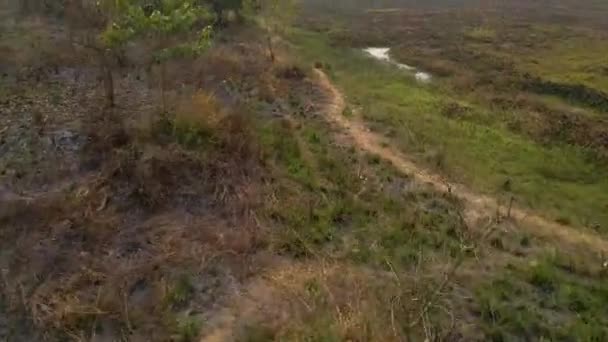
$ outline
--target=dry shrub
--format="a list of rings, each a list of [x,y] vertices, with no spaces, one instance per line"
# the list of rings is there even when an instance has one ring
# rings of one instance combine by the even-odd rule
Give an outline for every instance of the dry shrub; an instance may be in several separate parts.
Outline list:
[[[46,205],[46,198],[32,203],[32,211],[25,220],[13,220],[0,233],[2,237],[16,243],[4,250],[9,266],[3,270],[3,281],[0,291],[13,315],[25,310],[39,329],[53,334],[66,335],[86,340],[100,327],[114,340],[124,334],[139,331],[143,336],[155,338],[145,340],[168,341],[171,322],[166,322],[182,305],[203,313],[228,291],[230,282],[248,267],[239,261],[259,244],[255,229],[244,229],[247,225],[234,225],[240,229],[231,228],[224,219],[217,217],[218,212],[193,215],[180,209],[159,214],[143,215],[132,205],[125,211],[119,208],[116,197],[108,198],[114,190],[103,179],[95,178],[75,189],[66,191],[51,201],[61,204],[60,211]],[[175,282],[184,274],[191,276],[195,285],[186,298],[174,303]],[[181,157],[167,157],[162,161],[156,160],[153,165],[169,163]],[[146,181],[158,180],[159,175],[146,176],[144,171],[140,176]],[[169,179],[174,182],[181,180],[173,178],[174,172]],[[138,160],[139,165],[149,165]],[[13,231],[15,236],[6,235]]]
[[[308,76],[306,69],[292,63],[286,58],[282,56],[281,52],[277,50],[277,60],[274,64],[268,59],[265,47],[265,42],[259,40],[259,37],[253,36],[246,39],[235,38],[235,41],[243,41],[247,43],[221,42],[216,45],[204,55],[199,58],[192,60],[172,61],[167,67],[167,73],[171,79],[179,80],[179,84],[188,84],[214,93],[217,101],[226,104],[233,105],[251,100],[273,103],[285,98],[294,84],[301,83],[302,79]],[[249,33],[235,32],[236,36],[247,36]],[[169,81],[168,86],[173,81]]]
[[[228,79],[239,76],[245,76],[249,72],[255,71],[255,67],[258,63],[252,60],[248,60],[241,58],[249,52],[245,50],[245,46],[240,46],[235,49],[233,46],[218,46],[210,52],[198,67],[206,74],[215,76],[219,79]],[[242,50],[242,54],[238,53]]]
[[[231,273],[240,274],[239,264],[232,261],[233,256],[249,252],[253,244],[242,237],[227,245],[220,243],[225,240],[222,231],[229,230],[221,220],[185,219],[186,213],[178,213],[158,216],[137,225],[131,226],[114,222],[120,226],[112,230],[114,234],[99,241],[105,248],[94,248],[81,246],[61,252],[61,258],[66,260],[62,272],[50,273],[25,301],[37,326],[47,329],[56,329],[71,335],[91,336],[99,325],[112,325],[114,331],[107,332],[117,337],[126,333],[138,331],[152,340],[167,341],[170,322],[164,321],[178,311],[188,307],[192,310],[203,312],[218,299],[226,293]],[[179,282],[185,276],[192,279],[192,289],[179,289]]]
[[[200,91],[191,96],[183,97],[178,103],[175,117],[164,119],[152,125],[152,131],[138,134],[146,139],[133,140],[128,137],[132,135],[120,125],[110,123],[97,126],[102,128],[91,132],[91,137],[83,153],[82,160],[87,169],[101,169],[104,176],[103,182],[110,188],[110,197],[125,210],[134,205],[153,210],[170,207],[206,207],[217,204],[236,215],[249,211],[256,199],[256,188],[259,184],[260,155],[250,120],[240,111],[230,111],[221,106],[213,95]]]
[[[278,288],[285,301],[291,301],[291,308],[298,308],[295,316],[291,323],[279,329],[284,331],[278,333],[288,335],[308,324],[318,324],[315,320],[329,313],[332,326],[324,328],[333,328],[334,332],[342,339],[351,340],[360,340],[368,335],[372,317],[377,310],[375,306],[379,304],[373,296],[369,297],[370,291],[376,283],[361,270],[344,265],[322,263],[317,265],[309,265],[300,269],[284,269],[270,276],[271,283]],[[379,340],[388,340],[388,334],[383,337],[376,335]],[[316,328],[323,328],[322,325]]]
[[[222,82],[222,86],[230,91],[232,96],[240,100],[250,97],[257,97],[267,102],[273,102],[277,97],[275,91],[277,84],[274,72],[274,66],[265,56],[265,51],[261,43],[254,40],[245,44],[225,44],[217,46],[206,56],[196,62],[193,72],[201,82],[201,86]]]
[[[253,214],[253,210],[260,205],[261,189],[261,157],[260,149],[256,141],[247,118],[241,114],[233,114],[224,118],[219,124],[219,148],[213,155],[213,162],[209,166],[209,177],[207,182],[213,186],[214,198],[226,207],[236,216]]]
[[[166,64],[167,76],[167,85],[169,88],[173,84],[189,84],[201,88],[211,87],[215,88],[219,85],[226,85],[221,82],[237,83],[239,86],[248,80],[251,82],[255,81],[255,77],[270,67],[270,63],[261,57],[262,49],[258,47],[255,42],[250,42],[246,44],[242,43],[219,43],[202,56],[192,59],[173,60]]]
[[[286,78],[287,79],[302,80],[307,76],[306,72],[300,66],[296,65],[283,65],[278,67],[277,68],[277,75],[280,77]]]
[[[209,129],[215,129],[219,128],[218,125],[227,115],[227,114],[214,95],[204,91],[199,90],[191,97],[181,101],[178,105],[176,110],[175,121],[176,125],[181,125]]]
[[[84,133],[88,138],[86,143],[80,152],[80,168],[85,171],[99,170],[103,168],[110,168],[114,166],[115,154],[119,152],[124,148],[132,143],[131,137],[121,122],[112,121],[102,121],[106,118],[93,118],[85,122]]]
[[[195,181],[203,174],[202,166],[195,157],[175,148],[163,149],[149,145],[144,151],[137,151],[134,155],[125,157],[133,160],[128,161],[126,167],[121,169],[128,185],[132,188],[131,195],[146,207],[153,208],[175,204],[170,202],[189,188],[194,195],[198,192]]]
[[[328,338],[349,341],[396,341],[441,338],[440,321],[430,322],[427,312],[435,311],[437,305],[443,305],[440,298],[432,298],[438,285],[438,274],[401,274],[398,279],[395,273],[375,271],[334,261],[320,260],[303,264],[286,262],[263,273],[260,278],[249,285],[244,295],[235,299],[234,308],[236,319],[232,329],[245,340],[251,335],[262,333],[275,340],[302,340]]]
[[[250,207],[246,202],[253,201],[256,186],[259,182],[261,158],[259,149],[253,130],[252,123],[246,115],[246,110],[239,108],[230,111],[223,109],[213,95],[199,91],[191,99],[183,101],[176,114],[175,123],[179,129],[204,135],[201,139],[208,139],[202,148],[207,155],[203,161],[205,170],[204,181],[210,187],[214,199],[223,204],[232,207],[237,211],[242,210],[249,211]]]

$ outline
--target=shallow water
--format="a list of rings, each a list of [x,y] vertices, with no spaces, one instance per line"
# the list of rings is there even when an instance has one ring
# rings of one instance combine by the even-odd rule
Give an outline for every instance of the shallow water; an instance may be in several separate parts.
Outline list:
[[[362,50],[374,58],[378,60],[387,62],[401,69],[409,71],[415,71],[414,75],[417,80],[424,83],[430,82],[432,77],[431,74],[421,71],[417,71],[415,67],[406,64],[398,63],[391,59],[389,55],[390,48],[378,47],[369,47]]]
[[[429,73],[418,71],[415,75],[416,80],[420,81],[421,82],[430,82],[432,77],[431,76]]]
[[[371,47],[364,49],[364,51],[369,54],[373,57],[377,59],[386,61],[390,61],[389,53],[390,49],[391,48],[377,48]]]

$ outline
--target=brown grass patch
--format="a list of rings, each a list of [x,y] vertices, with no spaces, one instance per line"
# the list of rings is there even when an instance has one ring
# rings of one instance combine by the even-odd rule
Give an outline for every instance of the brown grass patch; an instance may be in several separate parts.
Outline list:
[[[319,259],[302,263],[280,260],[246,286],[244,291],[233,299],[229,307],[222,310],[211,323],[211,328],[202,341],[240,340],[244,341],[262,337],[266,340],[297,340],[320,339],[360,341],[394,341],[450,338],[449,334],[455,330],[449,318],[449,307],[443,299],[443,294],[436,296],[435,292],[441,284],[441,275],[445,270],[437,266],[433,267],[431,272],[410,274],[376,271],[340,262]],[[441,311],[436,317],[444,317],[446,322],[430,321],[427,313]]]
[[[149,134],[147,139],[132,139],[133,133],[112,122],[98,125],[83,153],[83,160],[96,175],[52,195],[34,198],[24,210],[6,213],[0,233],[4,242],[3,259],[9,265],[2,291],[14,315],[27,314],[40,330],[54,335],[86,340],[97,334],[108,334],[113,340],[133,333],[163,341],[172,339],[171,333],[179,335],[195,327],[180,321],[202,320],[201,314],[225,295],[232,285],[247,274],[249,266],[239,258],[254,252],[260,245],[263,237],[254,220],[253,210],[258,204],[261,165],[250,123],[242,114],[224,112],[211,96],[197,94],[191,102],[190,111],[183,110],[179,120],[188,125],[203,125],[210,129],[210,143],[201,148],[189,149],[170,139],[172,131]],[[190,280],[186,290],[177,285],[184,277]],[[17,205],[24,201],[17,197]]]

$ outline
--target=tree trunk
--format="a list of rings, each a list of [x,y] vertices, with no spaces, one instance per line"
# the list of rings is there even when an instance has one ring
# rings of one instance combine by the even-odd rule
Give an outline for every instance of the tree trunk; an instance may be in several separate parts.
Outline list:
[[[270,32],[269,32],[267,36],[267,43],[270,56],[271,62],[275,63],[275,56],[273,48],[272,40],[272,36]]]
[[[167,114],[166,113],[166,105],[165,84],[166,72],[165,63],[161,61],[160,68],[160,86],[162,111],[163,115]]]
[[[104,86],[106,107],[111,108],[115,106],[114,87],[114,82],[113,78],[112,69],[106,52],[102,51],[100,53],[101,65],[101,69]]]
[[[105,67],[104,65],[104,85],[105,91],[106,105],[109,109],[115,106],[114,90],[114,83],[113,78],[112,71],[110,67],[106,65]]]

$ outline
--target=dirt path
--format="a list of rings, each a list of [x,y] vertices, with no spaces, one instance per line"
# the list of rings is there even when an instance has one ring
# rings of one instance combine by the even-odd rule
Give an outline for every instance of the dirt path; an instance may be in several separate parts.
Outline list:
[[[336,88],[322,70],[315,69],[315,73],[318,78],[320,85],[331,96],[324,111],[327,120],[335,124],[347,132],[357,146],[390,162],[400,171],[408,175],[414,176],[418,181],[431,185],[437,190],[443,192],[450,192],[462,199],[465,204],[465,219],[470,226],[478,224],[480,219],[485,219],[495,216],[498,204],[495,198],[473,192],[460,184],[447,183],[443,177],[419,166],[413,162],[402,153],[390,147],[383,147],[381,136],[370,131],[362,122],[346,118],[343,114],[346,105],[344,97],[340,91]],[[527,228],[534,234],[543,238],[554,239],[571,244],[584,245],[602,253],[608,253],[608,242],[594,232],[580,228],[576,228],[556,223],[523,209],[513,207],[511,211],[511,218]]]

